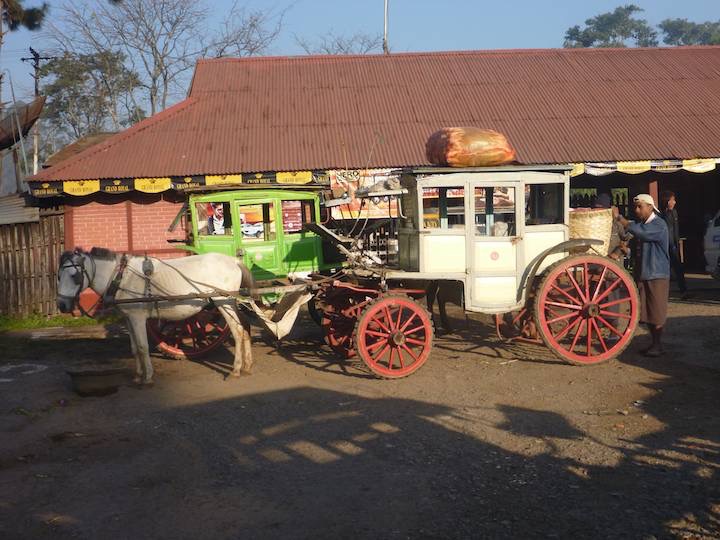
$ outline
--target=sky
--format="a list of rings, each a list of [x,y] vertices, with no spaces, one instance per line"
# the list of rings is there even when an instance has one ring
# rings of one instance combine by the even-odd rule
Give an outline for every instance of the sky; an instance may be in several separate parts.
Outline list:
[[[693,21],[720,20],[720,0],[433,0],[390,0],[389,17],[389,44],[393,52],[562,47],[564,32],[570,27],[600,13],[611,11],[620,4],[635,3],[646,11],[641,15],[654,25],[667,18],[686,18]],[[275,55],[295,55],[304,53],[295,40],[295,35],[312,40],[329,31],[343,35],[358,33],[381,34],[383,29],[383,0],[237,0],[251,10],[285,10],[282,32],[267,54]],[[10,70],[18,99],[27,98],[32,92],[33,84],[29,65],[21,63],[20,58],[28,55],[27,46],[32,46],[42,53],[47,46],[40,34],[22,30],[8,34],[0,58],[0,68]],[[218,19],[229,9],[235,0],[208,0],[216,9]],[[3,90],[3,99],[8,100],[11,92],[6,84]],[[39,4],[41,0],[25,0],[27,6]],[[52,14],[52,6],[63,0],[48,0]]]

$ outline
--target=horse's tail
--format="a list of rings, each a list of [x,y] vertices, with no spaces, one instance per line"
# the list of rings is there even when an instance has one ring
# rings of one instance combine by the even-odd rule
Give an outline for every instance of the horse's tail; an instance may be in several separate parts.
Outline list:
[[[243,287],[251,290],[256,288],[255,278],[250,270],[243,262],[238,260],[237,263],[241,271],[242,280],[241,285]]]

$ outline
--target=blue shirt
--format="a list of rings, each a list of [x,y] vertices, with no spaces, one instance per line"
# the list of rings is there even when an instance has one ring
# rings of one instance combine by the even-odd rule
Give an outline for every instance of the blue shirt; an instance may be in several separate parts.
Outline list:
[[[632,223],[628,226],[628,230],[640,243],[641,255],[639,279],[643,281],[657,279],[670,279],[670,265],[668,249],[669,241],[669,236],[666,222],[654,213],[653,216],[644,223]]]

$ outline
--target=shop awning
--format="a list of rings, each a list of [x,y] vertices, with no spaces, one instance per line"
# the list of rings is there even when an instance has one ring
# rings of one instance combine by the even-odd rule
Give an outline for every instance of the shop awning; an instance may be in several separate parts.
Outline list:
[[[695,173],[703,173],[711,171],[716,168],[717,163],[720,163],[720,158],[710,158],[706,159],[664,160],[648,160],[605,162],[574,163],[571,173],[572,177],[584,174],[595,176],[603,176],[611,173],[618,172],[629,174],[638,174],[651,171],[667,173],[683,170]]]

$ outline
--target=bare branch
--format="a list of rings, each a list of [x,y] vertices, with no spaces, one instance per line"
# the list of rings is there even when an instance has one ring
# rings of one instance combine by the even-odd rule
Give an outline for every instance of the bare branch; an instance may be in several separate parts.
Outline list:
[[[315,41],[310,40],[295,35],[295,42],[304,50],[306,54],[325,54],[336,55],[359,54],[367,54],[382,50],[382,44],[383,40],[380,34],[374,35],[362,33],[357,33],[346,36],[335,34],[332,30],[328,34]]]

